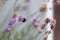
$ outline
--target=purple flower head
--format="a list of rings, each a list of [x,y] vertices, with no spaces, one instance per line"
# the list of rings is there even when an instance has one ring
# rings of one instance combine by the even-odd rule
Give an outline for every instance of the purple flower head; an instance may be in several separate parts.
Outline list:
[[[33,19],[33,23],[36,23],[37,21],[37,19]]]
[[[10,31],[11,29],[10,25],[9,24],[6,28],[6,31]]]
[[[12,18],[8,24],[8,25],[12,25],[16,23],[16,19]]]
[[[23,16],[19,16],[18,21],[23,21],[24,16],[23,18]]]

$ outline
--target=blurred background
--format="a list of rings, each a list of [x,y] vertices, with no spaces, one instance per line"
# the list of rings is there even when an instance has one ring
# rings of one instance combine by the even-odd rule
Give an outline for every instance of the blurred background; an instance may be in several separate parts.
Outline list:
[[[33,20],[33,18],[37,18],[40,23],[43,23],[43,21],[46,16],[53,17],[57,19],[57,26],[56,28],[55,31],[52,31],[52,33],[48,36],[47,40],[53,40],[54,39],[54,40],[59,40],[60,38],[59,37],[60,35],[59,34],[60,33],[59,30],[60,28],[59,27],[60,25],[59,25],[60,18],[59,17],[60,15],[59,15],[59,11],[57,10],[60,9],[60,7],[58,7],[58,5],[56,6],[56,4],[53,5],[53,0],[30,0],[30,1],[26,2],[26,0],[0,0],[0,40],[46,40],[44,39],[44,36],[46,32],[46,30],[51,30],[48,28],[50,25],[46,26],[47,28],[44,29],[44,31],[42,33],[39,33],[38,29],[34,27],[32,24],[32,20]],[[27,18],[27,21],[25,23],[20,23],[20,22],[15,25],[14,25],[14,29],[9,37],[9,38],[5,38],[4,35],[2,35],[4,30],[6,27],[13,14],[14,11],[16,11],[18,15],[21,15]],[[40,12],[39,9],[41,7],[42,4],[47,3],[48,6],[48,9],[47,12]],[[53,6],[54,6],[54,9],[53,9]],[[51,10],[49,8],[52,8]],[[25,7],[27,8],[25,9]],[[53,12],[53,10],[55,11]],[[59,8],[57,9],[57,8]],[[37,12],[35,13],[35,12]],[[58,14],[57,14],[58,13]],[[58,17],[58,18],[57,18]]]

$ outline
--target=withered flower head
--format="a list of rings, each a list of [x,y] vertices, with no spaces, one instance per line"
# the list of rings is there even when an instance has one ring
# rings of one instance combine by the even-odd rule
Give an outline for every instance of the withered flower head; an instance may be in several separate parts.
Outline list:
[[[47,10],[47,4],[43,4],[39,10],[42,12],[48,11]]]
[[[41,25],[37,22],[35,22],[34,25],[36,28],[40,26]]]
[[[13,14],[13,18],[16,18],[17,16],[17,12],[14,12]]]
[[[52,30],[55,29],[56,25],[56,20],[55,19],[51,20],[51,24],[50,22],[51,28]]]
[[[51,22],[50,21],[49,17],[46,17],[44,21],[47,23]]]

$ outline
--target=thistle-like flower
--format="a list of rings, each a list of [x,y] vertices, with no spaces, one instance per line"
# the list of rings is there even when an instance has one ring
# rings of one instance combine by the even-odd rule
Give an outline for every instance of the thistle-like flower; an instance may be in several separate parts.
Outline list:
[[[37,19],[33,19],[33,23],[36,23],[37,21]]]
[[[11,26],[9,25],[8,24],[5,30],[8,32],[11,31]]]
[[[12,25],[16,23],[16,19],[14,18],[13,18],[9,21],[8,25]]]
[[[25,20],[27,19],[22,16],[19,16],[18,21],[21,22],[19,21],[23,22],[27,21]]]

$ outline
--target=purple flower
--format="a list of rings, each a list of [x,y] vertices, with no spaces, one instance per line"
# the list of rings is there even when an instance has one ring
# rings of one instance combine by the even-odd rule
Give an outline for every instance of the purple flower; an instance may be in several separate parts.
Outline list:
[[[35,17],[35,20],[34,18],[32,22],[35,27],[37,27],[36,22],[37,24],[37,19]]]
[[[18,21],[23,21],[23,16],[19,16]]]
[[[9,24],[6,28],[6,31],[10,31],[11,29],[10,25]]]
[[[16,23],[16,19],[14,18],[12,18],[8,24],[8,25],[12,25]]]
[[[33,19],[33,23],[36,23],[37,21],[37,19]]]

